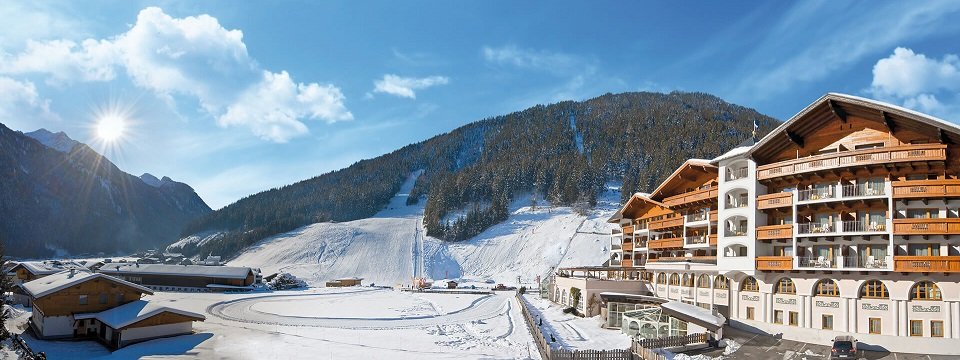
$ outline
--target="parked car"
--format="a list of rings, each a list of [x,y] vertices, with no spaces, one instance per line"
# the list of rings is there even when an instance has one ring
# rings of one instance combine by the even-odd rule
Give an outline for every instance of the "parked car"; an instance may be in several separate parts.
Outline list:
[[[833,345],[831,351],[831,359],[853,359],[857,357],[857,340],[851,336],[846,335],[844,336],[839,336],[834,339]]]

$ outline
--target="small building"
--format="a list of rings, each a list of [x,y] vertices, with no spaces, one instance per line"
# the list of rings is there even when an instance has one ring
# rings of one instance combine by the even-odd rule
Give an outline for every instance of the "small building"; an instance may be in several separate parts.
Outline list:
[[[451,280],[449,281],[447,281],[447,288],[450,289],[457,289],[458,285],[458,282]]]
[[[220,266],[221,264],[221,258],[220,256],[216,256],[208,255],[208,257],[201,262],[202,265],[211,266]]]
[[[160,291],[208,291],[251,290],[256,279],[256,273],[249,267],[207,266],[195,265],[139,264],[107,264],[100,268],[99,272],[120,278],[127,281]]]
[[[84,265],[71,261],[47,260],[49,261],[38,261],[20,262],[16,263],[8,270],[6,274],[12,281],[14,285],[24,283],[67,270],[88,270]]]
[[[361,286],[361,281],[364,279],[355,277],[351,277],[349,278],[344,278],[328,281],[326,283],[326,287],[342,287],[357,286]]]
[[[71,269],[18,285],[20,291],[29,296],[34,308],[29,325],[36,336],[42,339],[79,338],[94,338],[113,348],[119,348],[129,343],[192,332],[192,321],[206,320],[202,315],[164,306],[154,305],[140,298],[145,294],[153,294],[150,289],[107,275]]]
[[[619,267],[576,267],[558,269],[548,288],[548,296],[551,301],[562,306],[575,307],[579,314],[586,317],[590,317],[600,314],[602,310],[600,292],[616,292],[643,295],[651,295],[647,282],[640,279],[637,271],[633,269],[627,269]]]

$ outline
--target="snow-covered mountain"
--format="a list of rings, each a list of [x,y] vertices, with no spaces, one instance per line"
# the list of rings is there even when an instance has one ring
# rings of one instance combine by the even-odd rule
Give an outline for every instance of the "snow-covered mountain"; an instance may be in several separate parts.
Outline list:
[[[604,193],[597,208],[586,216],[576,215],[570,207],[532,207],[519,201],[514,203],[507,220],[488,229],[478,236],[464,242],[446,242],[423,235],[422,223],[423,205],[406,206],[406,198],[416,179],[416,173],[409,177],[387,207],[371,218],[339,223],[317,223],[266,239],[246,249],[229,263],[235,265],[259,267],[267,274],[281,271],[290,272],[316,286],[332,278],[356,276],[364,278],[366,282],[391,285],[408,283],[415,277],[482,282],[489,279],[504,283],[517,283],[517,276],[524,283],[531,283],[536,276],[546,276],[555,266],[600,265],[609,258],[608,240],[611,225],[604,222],[618,207],[619,191],[614,189]],[[209,241],[216,233],[209,233],[204,236],[186,238],[171,246],[172,251],[189,243]]]
[[[75,141],[62,132],[55,133],[42,129],[26,134],[12,130],[0,124],[0,180],[0,240],[5,244],[8,255],[20,257],[49,256],[57,252],[76,254],[115,253],[162,246],[177,238],[182,227],[190,220],[212,211],[190,186],[165,178],[152,183],[160,186],[151,186],[141,178],[126,173],[85,144]]]

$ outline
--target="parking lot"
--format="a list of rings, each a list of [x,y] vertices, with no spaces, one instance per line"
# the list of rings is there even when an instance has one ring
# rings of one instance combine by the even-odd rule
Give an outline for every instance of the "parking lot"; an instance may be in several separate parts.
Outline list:
[[[727,326],[724,330],[724,337],[733,340],[741,344],[741,348],[731,355],[724,356],[725,360],[779,359],[784,360],[800,360],[829,359],[830,349],[831,344],[810,344],[782,339],[772,336],[755,334],[732,328]],[[957,359],[957,356],[926,355],[867,351],[861,351],[856,359],[873,360],[936,360]],[[723,356],[723,349],[704,349],[706,350],[687,352],[686,354],[691,355],[702,354],[713,357]]]

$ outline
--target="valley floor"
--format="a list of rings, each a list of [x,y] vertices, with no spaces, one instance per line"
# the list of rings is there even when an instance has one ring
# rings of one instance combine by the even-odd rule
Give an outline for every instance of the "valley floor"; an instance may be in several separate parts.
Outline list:
[[[269,359],[309,358],[314,359],[374,358],[407,359],[519,359],[540,358],[524,323],[512,291],[492,295],[411,293],[377,288],[324,288],[300,291],[236,294],[159,293],[145,298],[154,302],[166,303],[206,315],[207,321],[194,323],[195,334],[155,340],[132,345],[113,352],[93,341],[47,341],[28,338],[29,344],[37,351],[45,351],[50,359],[82,358],[89,359],[186,359],[190,358]],[[8,327],[19,333],[29,315],[28,311],[15,318]]]

